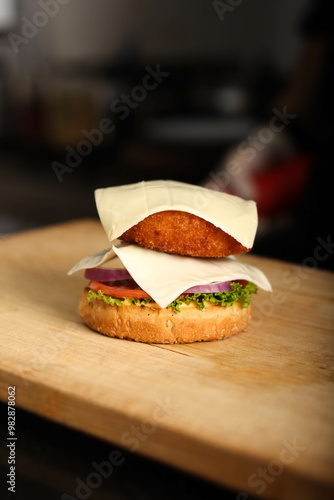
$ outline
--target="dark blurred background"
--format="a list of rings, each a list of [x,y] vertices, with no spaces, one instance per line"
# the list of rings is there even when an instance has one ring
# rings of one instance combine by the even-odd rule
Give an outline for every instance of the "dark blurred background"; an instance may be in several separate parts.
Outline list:
[[[329,1],[292,0],[241,0],[237,1],[175,0],[0,0],[0,235],[82,217],[97,216],[93,194],[95,188],[160,178],[181,180],[253,198],[258,202],[260,221],[254,252],[300,263],[313,256],[319,238],[326,242],[328,256],[332,253],[330,234],[330,166],[332,74],[333,7]],[[327,258],[316,264],[331,269],[333,259]],[[238,168],[230,173],[231,160]]]
[[[257,200],[260,220],[253,253],[333,270],[332,219],[333,65],[333,0],[327,0],[26,0],[0,0],[0,236],[82,217],[97,217],[93,192],[97,188],[158,178],[173,179],[205,186]],[[18,498],[59,498],[59,490],[73,492],[76,476],[86,477],[92,457],[104,459],[108,445],[59,429],[21,411],[18,416],[21,435]],[[128,467],[111,486],[114,498],[182,498],[191,493],[193,498],[235,498],[239,495],[187,478],[153,463],[128,456]],[[96,498],[110,498],[110,491],[100,490]]]

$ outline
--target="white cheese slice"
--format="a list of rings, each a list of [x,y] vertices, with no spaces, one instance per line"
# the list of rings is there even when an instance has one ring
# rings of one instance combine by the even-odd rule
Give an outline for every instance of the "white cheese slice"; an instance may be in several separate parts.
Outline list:
[[[257,228],[258,220],[256,203],[250,200],[246,201],[238,197],[206,188],[170,180],[157,180],[95,190],[95,197],[98,213],[102,224],[110,241],[120,237],[127,230],[151,214],[166,210],[176,210],[188,212],[207,220],[233,237],[246,248],[252,248]]]
[[[116,256],[114,251],[111,247],[110,249],[106,249],[90,255],[83,258],[73,266],[67,274],[71,275],[75,273],[80,270],[90,269],[97,267],[104,267],[104,263],[107,263],[106,267],[108,268],[108,261],[113,258],[111,269],[124,269],[124,266],[120,260]],[[121,244],[121,240],[116,240],[113,242],[116,247]]]
[[[85,269],[99,266],[100,267],[113,269],[126,268],[139,286],[144,290],[163,308],[172,302],[183,292],[193,286],[240,279],[254,282],[259,287],[266,291],[272,291],[271,285],[263,272],[253,266],[239,262],[235,257],[230,257],[215,259],[207,259],[173,255],[144,248],[131,244],[122,243],[119,247],[114,246],[108,251],[103,251],[83,259],[70,270],[69,274]],[[110,258],[111,254],[115,256]]]
[[[175,255],[155,251],[131,244],[124,243],[119,246],[112,247],[115,252],[138,285],[149,294],[160,307],[165,308],[183,292],[192,286],[218,282],[229,281],[235,279],[242,279],[254,282],[258,287],[268,291],[273,291],[270,283],[262,271],[253,266],[239,262],[235,257],[228,257],[216,259],[206,259]],[[107,263],[112,264],[112,260]]]
[[[96,253],[83,258],[73,266],[67,274],[71,275],[80,270],[88,269],[101,266],[105,261],[112,259],[115,265],[115,260],[111,257],[115,257],[115,253],[112,248],[111,249],[103,250]],[[121,267],[125,267],[122,264]],[[118,268],[117,266],[112,268]]]

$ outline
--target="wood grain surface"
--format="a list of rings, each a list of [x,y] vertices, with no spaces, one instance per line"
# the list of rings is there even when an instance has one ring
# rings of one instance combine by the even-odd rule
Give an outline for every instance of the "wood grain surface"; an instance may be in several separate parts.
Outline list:
[[[260,291],[253,299],[254,317],[247,331],[225,340],[184,345],[149,345],[109,338],[91,331],[80,322],[78,304],[85,281],[81,272],[69,278],[66,273],[81,257],[110,246],[99,221],[83,220],[9,236],[0,240],[1,293],[0,310],[0,400],[7,401],[7,386],[16,385],[16,405],[52,420],[82,431],[134,452],[149,456],[238,491],[237,500],[248,498],[246,494],[273,499],[297,499],[332,498],[334,490],[334,432],[333,273],[317,270],[317,258],[326,254],[325,246],[305,261],[305,267],[249,255],[241,259],[260,268],[266,273],[274,288],[273,294]]]

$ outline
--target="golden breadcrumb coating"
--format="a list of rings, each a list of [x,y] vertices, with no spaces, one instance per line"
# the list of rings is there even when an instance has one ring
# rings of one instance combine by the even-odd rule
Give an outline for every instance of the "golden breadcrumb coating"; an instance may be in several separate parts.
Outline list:
[[[213,224],[193,214],[182,211],[170,210],[155,213],[149,216],[132,227],[120,236],[121,240],[131,243],[136,243],[141,246],[152,249],[168,253],[197,257],[218,258],[243,253],[250,251],[235,239]]]

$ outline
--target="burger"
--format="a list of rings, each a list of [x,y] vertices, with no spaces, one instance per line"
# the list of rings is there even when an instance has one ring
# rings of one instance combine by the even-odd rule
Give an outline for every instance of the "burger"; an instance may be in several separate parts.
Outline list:
[[[258,223],[256,202],[202,187],[169,180],[157,180],[95,190],[96,207],[103,227],[111,244],[110,248],[84,258],[70,270],[69,275],[84,269],[88,282],[79,303],[79,312],[82,320],[90,329],[108,336],[148,343],[184,343],[223,339],[246,329],[252,317],[251,296],[259,288],[271,292],[271,286],[264,273],[255,267],[239,261],[235,256],[250,251],[253,245]]]

